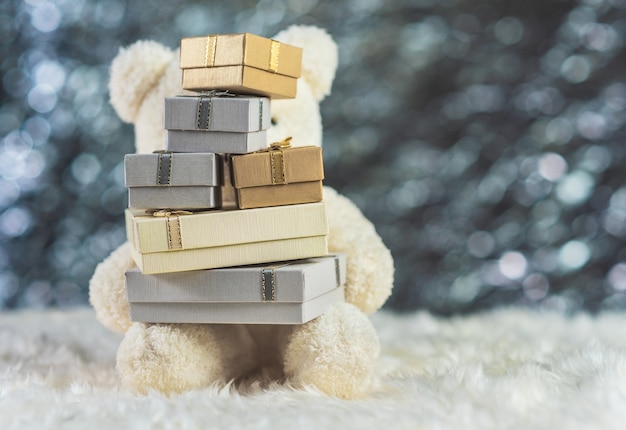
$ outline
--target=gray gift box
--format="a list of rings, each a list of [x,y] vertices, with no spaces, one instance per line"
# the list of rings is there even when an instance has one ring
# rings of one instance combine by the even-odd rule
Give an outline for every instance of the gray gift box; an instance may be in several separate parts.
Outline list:
[[[243,323],[296,324],[306,322],[320,315],[330,304],[343,301],[343,286],[346,280],[346,264],[344,255],[338,255],[270,264],[151,275],[143,274],[137,269],[126,272],[126,287],[133,321],[148,322],[211,323]]]
[[[179,96],[165,98],[164,107],[164,128],[174,130],[216,131],[231,132],[251,132],[264,130],[270,128],[271,122],[270,100],[264,97],[235,95],[228,93],[217,93],[217,95]]]
[[[127,154],[124,159],[125,175],[125,184],[129,189],[129,207],[134,208],[157,209],[200,209],[221,207],[221,176],[222,157],[212,153],[181,153],[159,152],[151,154]]]
[[[226,154],[240,154],[254,152],[258,150],[267,148],[267,133],[265,130],[254,132],[230,132],[208,131],[182,130],[167,130],[167,147],[169,151],[180,152],[204,152]]]

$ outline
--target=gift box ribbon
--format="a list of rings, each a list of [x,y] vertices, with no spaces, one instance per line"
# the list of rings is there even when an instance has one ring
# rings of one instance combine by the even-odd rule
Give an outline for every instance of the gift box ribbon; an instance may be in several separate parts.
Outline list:
[[[158,155],[158,165],[157,170],[156,185],[161,186],[170,186],[171,184],[172,163],[173,159],[173,152],[161,150],[153,152]]]
[[[236,96],[227,90],[225,91],[216,91],[202,92],[198,100],[196,130],[200,130],[209,131],[210,129],[211,115],[213,107],[213,98],[226,96],[233,97]],[[259,124],[258,129],[263,130],[263,99],[258,97],[258,114]]]
[[[178,250],[183,249],[181,225],[180,224],[180,215],[190,215],[194,213],[192,212],[181,210],[155,210],[157,211],[148,210],[147,213],[152,216],[157,217],[162,217],[166,218],[166,231],[168,242],[168,250]]]
[[[214,34],[215,35],[208,35],[205,44],[205,52],[204,67],[215,67],[216,50],[217,50],[218,35]],[[278,73],[280,50],[280,42],[273,40],[271,40],[268,70],[273,73]]]
[[[276,302],[276,269],[277,269],[299,262],[296,261],[278,265],[265,267],[261,271],[261,296],[263,302]],[[340,266],[339,257],[335,255],[334,258],[334,262],[336,281],[336,287],[340,287],[341,285]]]
[[[272,184],[273,185],[281,184],[279,185],[287,184],[285,172],[286,173],[284,155],[283,150],[286,149],[291,148],[291,143],[292,137],[288,137],[279,142],[274,142],[267,148],[257,151],[258,152],[269,152]]]

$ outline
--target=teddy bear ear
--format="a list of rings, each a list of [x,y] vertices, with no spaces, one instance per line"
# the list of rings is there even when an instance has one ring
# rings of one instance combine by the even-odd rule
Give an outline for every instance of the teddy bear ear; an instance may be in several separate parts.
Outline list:
[[[146,94],[158,83],[166,68],[172,61],[176,55],[173,51],[154,41],[138,41],[126,48],[122,48],[111,64],[109,85],[110,99],[112,105],[121,119],[126,122],[134,122]]]
[[[330,93],[338,62],[338,49],[336,44],[329,34],[323,29],[313,26],[305,26],[293,25],[277,34],[274,39],[288,44],[303,48],[302,76],[308,83],[316,99],[320,101]]]

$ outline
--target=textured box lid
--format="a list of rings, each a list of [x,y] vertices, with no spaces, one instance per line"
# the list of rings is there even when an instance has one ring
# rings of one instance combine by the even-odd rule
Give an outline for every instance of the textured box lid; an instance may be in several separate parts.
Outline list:
[[[247,66],[227,66],[223,67],[186,69],[182,70],[182,89],[194,91],[219,90],[226,90],[241,94],[252,94],[269,97],[273,99],[286,99],[295,98],[297,93],[297,78],[278,74]]]
[[[139,253],[146,253],[232,245],[246,243],[324,235],[328,235],[328,227],[325,203],[315,203],[244,210],[218,210],[166,216],[162,213],[153,216],[140,209],[126,209],[125,214],[128,239]]]
[[[271,112],[269,99],[265,97],[246,96],[218,93],[220,96],[210,94],[197,96],[185,96],[167,97],[164,101],[164,129],[189,130],[217,131],[234,132],[250,132],[268,129],[271,124]]]
[[[167,148],[171,151],[180,152],[232,154],[246,153],[256,151],[267,147],[267,133],[265,130],[254,132],[231,132],[180,130],[167,130]]]
[[[345,254],[339,254],[331,256],[260,265],[147,275],[136,269],[126,272],[126,287],[129,302],[257,302],[261,301],[278,302],[303,302],[345,284],[346,274]]]
[[[231,163],[232,169],[231,175],[235,188],[243,188],[304,182],[321,181],[324,177],[322,149],[316,146],[306,146],[281,149],[272,149],[241,155],[233,155]]]
[[[130,315],[132,321],[150,323],[209,323],[232,324],[303,324],[319,316],[332,304],[345,302],[344,287],[338,287],[310,300],[300,303],[281,302],[231,303],[130,303]]]
[[[184,153],[163,152],[148,154],[128,154],[124,156],[125,187],[172,186],[221,186],[221,168],[222,164],[220,156],[213,153]]]
[[[184,69],[228,66],[239,65],[245,65],[279,74],[297,78],[301,76],[302,54],[302,48],[297,47],[270,39],[248,33],[241,33],[237,34],[213,35],[185,38],[181,39],[180,48],[180,68]]]
[[[133,259],[143,274],[177,272],[238,266],[308,258],[324,256],[328,254],[328,244],[326,235],[244,243],[233,245],[158,252],[141,254],[132,249],[131,254]]]

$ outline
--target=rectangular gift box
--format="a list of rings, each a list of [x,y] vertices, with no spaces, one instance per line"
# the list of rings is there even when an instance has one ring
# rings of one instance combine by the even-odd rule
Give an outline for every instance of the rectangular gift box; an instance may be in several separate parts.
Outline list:
[[[144,275],[137,269],[126,272],[126,288],[129,302],[302,302],[307,301],[345,284],[346,274],[345,254],[330,255],[331,256],[261,265],[235,267],[174,273]]]
[[[271,115],[269,99],[264,97],[243,96],[226,93],[217,93],[213,92],[205,95],[166,97],[164,103],[164,129],[236,132],[251,132],[264,130],[269,128],[271,124]]]
[[[319,202],[323,199],[322,182],[324,175],[322,153],[321,147],[312,146],[285,148],[274,147],[266,151],[261,151],[250,154],[231,156],[231,180],[236,190],[237,202],[238,207],[242,209]]]
[[[323,256],[327,254],[327,240],[328,226],[324,202],[310,204],[251,209],[246,211],[234,210],[218,210],[193,213],[181,211],[159,211],[151,214],[135,209],[126,209],[126,234],[134,249],[134,260],[143,273],[164,273],[263,263]]]
[[[149,323],[209,323],[232,324],[303,324],[321,315],[331,304],[344,302],[344,287],[338,287],[319,296],[304,302],[275,302],[269,303],[257,302],[231,303],[198,302],[176,303],[130,303],[130,313],[132,321]]]
[[[222,157],[212,153],[183,153],[160,152],[149,154],[127,154],[124,160],[125,184],[129,189],[129,207],[133,208],[156,209],[174,208],[179,209],[206,209],[219,207],[221,203],[222,165]]]
[[[184,130],[167,130],[167,150],[177,152],[204,152],[224,154],[239,154],[253,152],[267,147],[267,133],[265,130],[254,132],[228,132]]]
[[[266,95],[273,98],[294,98],[296,93],[296,82],[301,73],[302,49],[284,43],[247,33],[240,34],[214,35],[181,39],[180,51],[180,66],[183,71],[183,88],[189,90],[207,90],[214,89],[231,90],[238,93]]]

